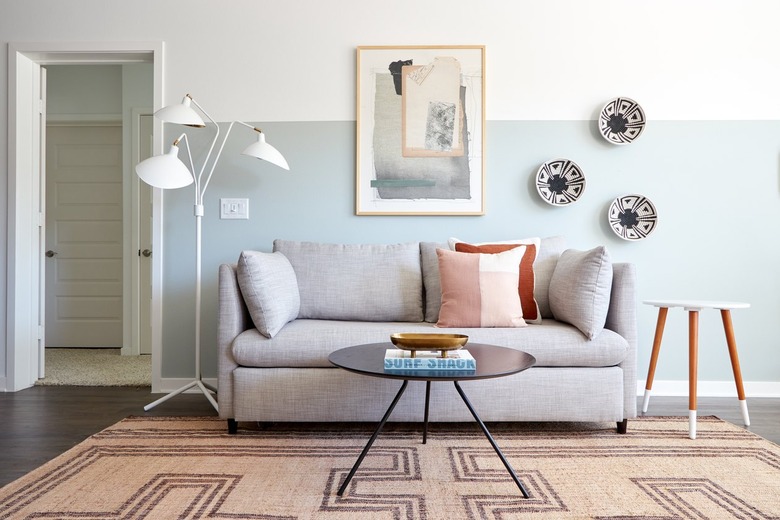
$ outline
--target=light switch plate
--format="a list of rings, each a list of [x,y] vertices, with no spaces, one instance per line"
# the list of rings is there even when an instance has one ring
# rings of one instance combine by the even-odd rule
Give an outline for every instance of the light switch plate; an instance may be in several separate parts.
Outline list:
[[[220,198],[220,219],[249,219],[248,199],[244,198]]]

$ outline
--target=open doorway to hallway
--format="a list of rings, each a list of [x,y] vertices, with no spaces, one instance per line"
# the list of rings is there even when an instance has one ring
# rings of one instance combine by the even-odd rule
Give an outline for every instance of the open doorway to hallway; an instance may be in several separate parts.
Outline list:
[[[148,64],[46,65],[45,202],[45,363],[44,376],[35,384],[114,385],[151,386],[151,265],[151,240],[151,193],[138,185],[132,166],[152,152],[152,128],[142,120],[149,115],[153,101],[152,66]],[[140,308],[138,313],[127,313],[128,290],[134,292]],[[137,254],[128,253],[129,234],[134,234],[132,242],[139,244]],[[132,185],[142,197],[128,196]],[[136,211],[128,211],[127,204],[137,205]],[[128,265],[141,276],[132,277]]]
[[[14,392],[33,386],[44,373],[45,336],[44,255],[46,250],[43,229],[44,197],[43,174],[45,126],[45,67],[53,65],[112,65],[151,64],[153,69],[151,81],[153,93],[150,107],[161,106],[163,97],[163,41],[131,42],[93,41],[89,42],[8,42],[8,170],[7,209],[8,219],[7,242],[7,303],[6,308],[5,377],[0,376],[0,390]],[[152,255],[152,327],[152,390],[161,391],[161,307],[162,254]],[[158,190],[153,190],[152,249],[162,251],[162,198]],[[138,273],[128,266],[132,253],[140,250],[138,242],[125,243],[125,270],[137,279]],[[127,329],[127,323],[139,323],[137,317],[124,321],[125,345],[138,345],[137,331]],[[162,153],[162,123],[154,121],[153,154]],[[123,296],[132,300],[125,308],[125,313],[138,313],[137,291],[127,290]],[[130,186],[126,183],[122,188],[137,200],[137,185]],[[132,174],[127,171],[125,180]]]

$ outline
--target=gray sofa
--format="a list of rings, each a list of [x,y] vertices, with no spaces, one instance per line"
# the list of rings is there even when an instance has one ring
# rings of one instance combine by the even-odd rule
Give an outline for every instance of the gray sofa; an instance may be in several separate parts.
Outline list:
[[[233,433],[240,421],[378,421],[400,386],[399,381],[354,374],[332,366],[326,357],[335,350],[353,345],[388,341],[392,332],[455,332],[469,335],[469,341],[521,349],[537,357],[534,368],[509,377],[461,383],[484,421],[574,421],[617,422],[619,432],[625,432],[627,419],[636,417],[636,325],[635,270],[633,264],[611,263],[604,247],[588,252],[566,251],[562,237],[550,237],[536,242],[533,292],[541,319],[524,327],[436,328],[441,305],[441,282],[436,249],[453,245],[426,242],[389,245],[343,245],[275,240],[273,253],[242,253],[238,264],[222,264],[219,270],[218,360],[219,413]],[[430,421],[471,421],[471,416],[452,385],[432,385]],[[425,384],[412,382],[394,411],[390,421],[422,421]],[[584,325],[573,313],[586,315]]]

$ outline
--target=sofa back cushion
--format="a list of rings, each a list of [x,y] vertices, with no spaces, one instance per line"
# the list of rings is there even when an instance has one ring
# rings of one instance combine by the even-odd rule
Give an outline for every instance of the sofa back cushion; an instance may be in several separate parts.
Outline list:
[[[278,240],[274,240],[274,251],[283,253],[290,262],[297,277],[300,299],[299,318],[306,319],[352,320],[361,321],[397,321],[418,322],[423,320],[422,274],[420,264],[420,248],[418,243],[384,245],[380,244],[334,244]]]
[[[535,281],[534,296],[539,307],[540,313],[543,318],[553,318],[554,316],[550,306],[549,293],[551,280],[559,258],[566,248],[564,238],[560,236],[542,238],[534,266]]]
[[[436,250],[439,249],[447,249],[447,243],[425,242],[420,242],[420,252],[424,286],[425,308],[425,314],[424,321],[431,323],[436,323],[439,318],[441,303],[441,281],[440,277],[438,256]]]

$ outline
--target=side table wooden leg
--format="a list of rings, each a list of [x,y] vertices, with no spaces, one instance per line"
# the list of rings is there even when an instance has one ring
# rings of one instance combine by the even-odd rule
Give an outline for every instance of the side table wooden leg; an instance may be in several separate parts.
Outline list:
[[[692,440],[696,438],[697,404],[697,373],[698,351],[698,326],[699,310],[689,310],[689,436]]]
[[[642,413],[646,413],[648,409],[650,396],[660,349],[663,334],[668,311],[668,307],[660,307],[659,309],[651,357],[646,383],[642,408]]]
[[[744,425],[749,426],[750,422],[739,361],[730,310],[726,309],[722,309],[721,314],[729,352],[735,382],[743,419]]]

